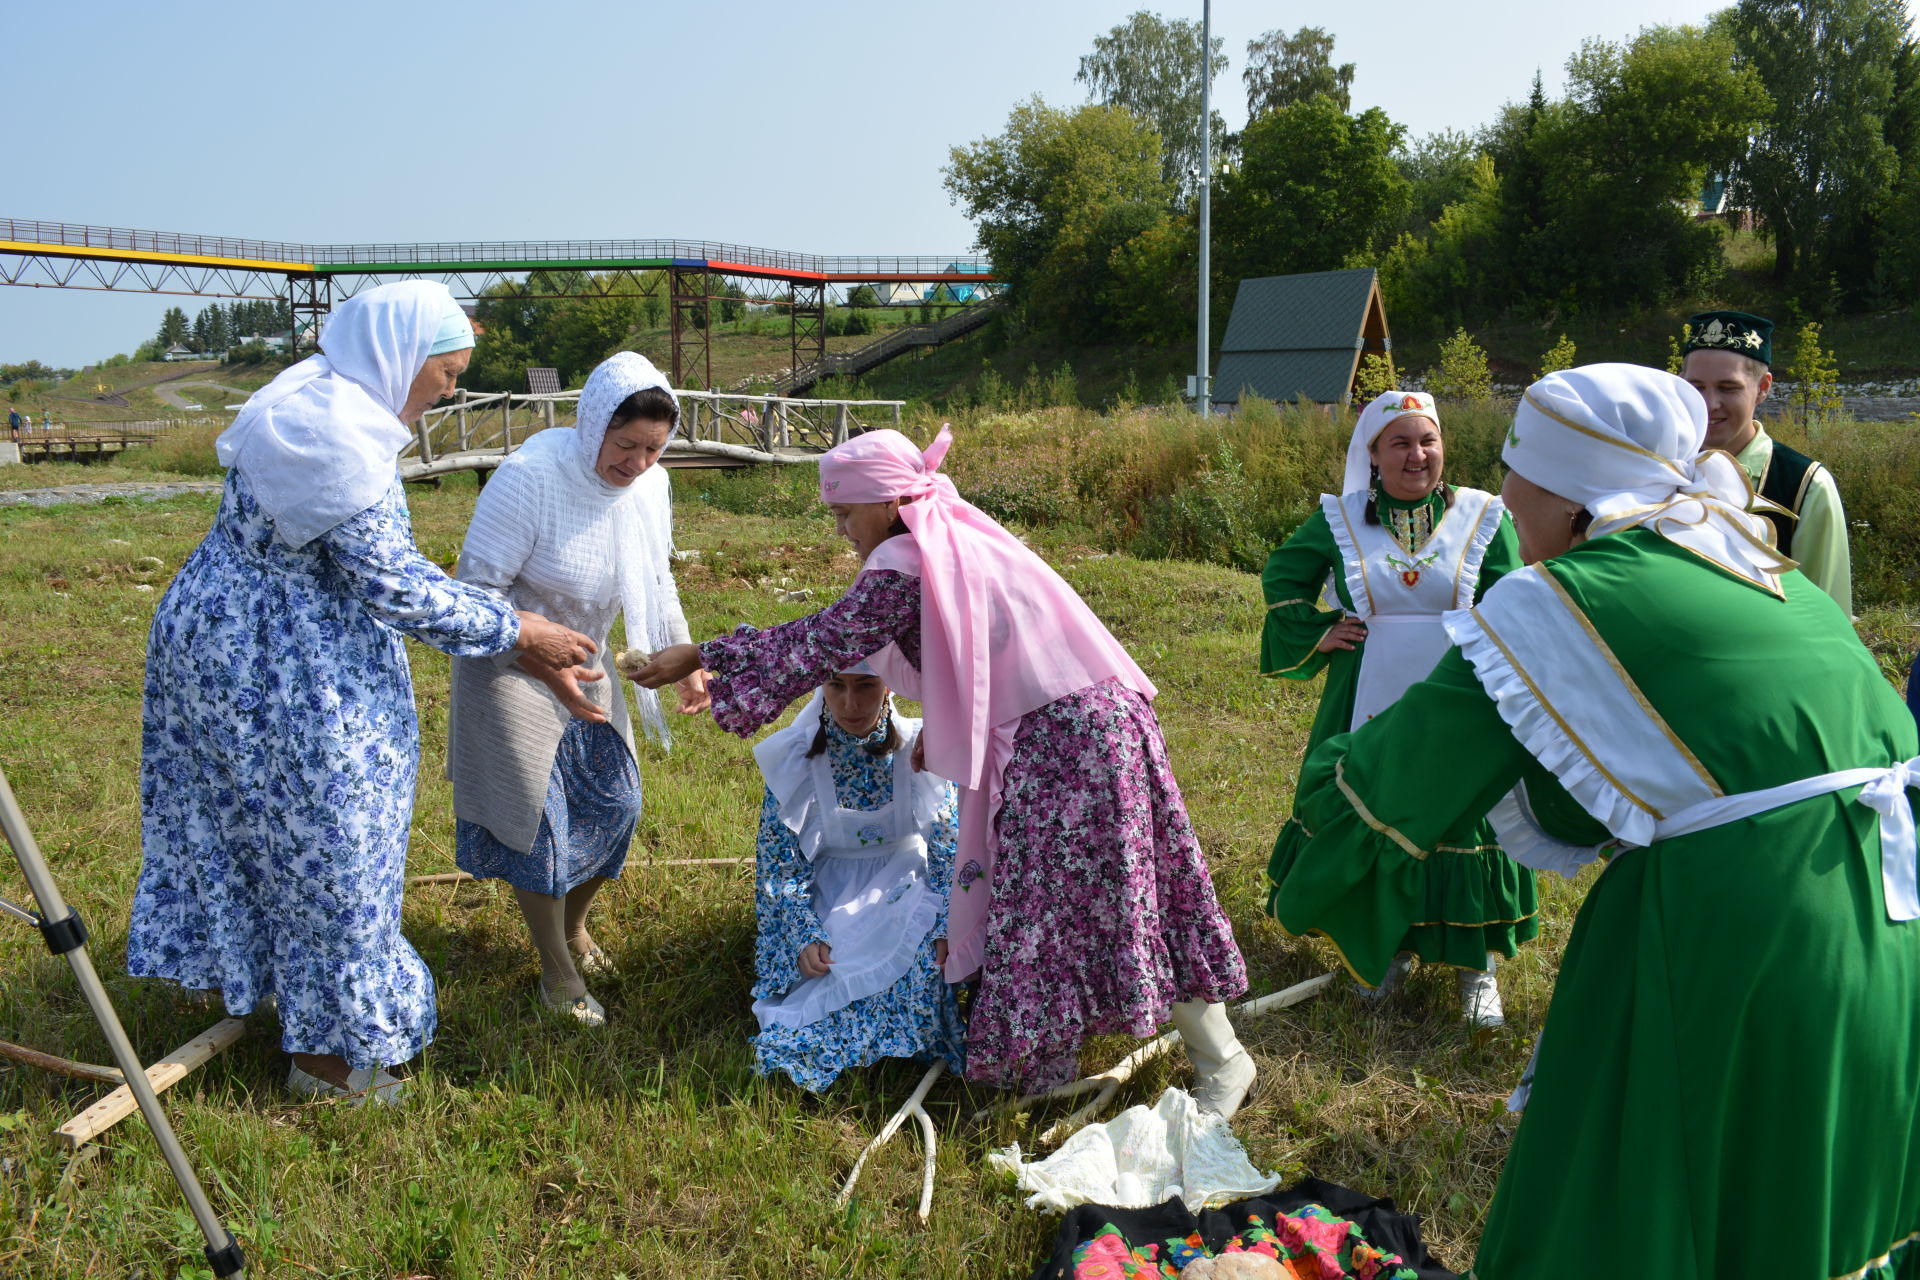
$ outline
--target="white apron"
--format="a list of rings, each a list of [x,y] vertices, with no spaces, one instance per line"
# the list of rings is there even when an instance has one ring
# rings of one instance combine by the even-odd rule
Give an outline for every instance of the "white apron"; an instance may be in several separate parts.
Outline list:
[[[853,810],[839,806],[826,751],[808,761],[813,793],[807,823],[818,824],[819,841],[800,840],[814,867],[813,904],[826,933],[832,962],[827,976],[803,979],[780,996],[754,1001],[753,1011],[763,1029],[777,1025],[793,1027],[813,1023],[859,999],[885,991],[909,971],[938,916],[939,903],[930,882],[927,847],[916,820],[917,779],[911,767],[910,740],[893,753],[893,799],[878,810]],[[804,712],[800,722],[813,723]]]
[[[1367,623],[1367,638],[1361,647],[1355,704],[1350,727],[1357,728],[1392,705],[1409,687],[1426,677],[1451,645],[1440,615],[1472,604],[1485,552],[1499,526],[1504,506],[1499,498],[1480,490],[1456,487],[1453,507],[1446,509],[1426,543],[1412,553],[1401,546],[1387,526],[1366,523],[1364,516],[1370,499],[1366,493],[1321,496],[1321,505],[1343,559],[1344,576],[1354,615]]]

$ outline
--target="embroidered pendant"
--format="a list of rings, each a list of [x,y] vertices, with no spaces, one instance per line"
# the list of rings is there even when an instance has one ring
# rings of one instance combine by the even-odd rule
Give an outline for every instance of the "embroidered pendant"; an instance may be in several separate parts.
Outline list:
[[[1424,570],[1433,566],[1438,557],[1438,552],[1410,560],[1403,560],[1390,554],[1385,557],[1388,564],[1398,571],[1400,579],[1405,587],[1412,589],[1417,587]]]

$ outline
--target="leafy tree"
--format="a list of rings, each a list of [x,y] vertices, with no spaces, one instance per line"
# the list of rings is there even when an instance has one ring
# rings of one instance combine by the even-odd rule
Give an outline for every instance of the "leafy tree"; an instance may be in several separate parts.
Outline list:
[[[1575,344],[1563,333],[1555,344],[1543,354],[1538,376],[1543,377],[1550,373],[1575,368],[1577,356]]]
[[[870,285],[862,284],[849,291],[847,298],[847,305],[852,308],[872,308],[881,305],[877,291]]]
[[[1856,232],[1893,186],[1898,158],[1885,136],[1886,119],[1895,109],[1896,70],[1907,29],[1902,0],[1740,0],[1719,22],[1736,44],[1741,64],[1757,73],[1774,107],[1735,170],[1737,200],[1754,210],[1776,241],[1776,277],[1818,280],[1843,266],[1835,247]]]
[[[1087,85],[1092,98],[1103,105],[1123,109],[1154,127],[1162,140],[1162,176],[1169,190],[1186,196],[1196,190],[1202,147],[1200,124],[1202,91],[1202,25],[1183,19],[1170,20],[1139,10],[1104,35],[1095,38],[1093,52],[1081,58],[1076,80]],[[1221,38],[1214,38],[1207,61],[1216,77],[1228,67]],[[1216,139],[1224,134],[1225,122],[1218,112],[1211,113],[1211,128]]]
[[[1109,275],[1099,303],[1116,330],[1142,343],[1167,344],[1193,340],[1197,301],[1197,226],[1191,218],[1161,219],[1114,249],[1109,258]],[[1216,306],[1216,314],[1225,317],[1228,308]],[[1137,393],[1129,401],[1138,403]]]
[[[1110,276],[1112,252],[1165,213],[1173,188],[1161,172],[1159,136],[1139,118],[1117,107],[1089,105],[1070,111],[1053,108],[1037,97],[1015,106],[1004,134],[952,149],[943,179],[948,192],[975,222],[977,245],[987,252],[1016,302],[1050,321],[1078,315],[1081,323],[1092,323],[1091,308]]]
[[[1247,44],[1247,63],[1242,76],[1246,88],[1249,119],[1256,119],[1268,112],[1303,102],[1321,93],[1333,99],[1342,112],[1351,110],[1350,91],[1356,68],[1352,62],[1335,66],[1331,60],[1335,37],[1319,27],[1303,27],[1290,36],[1280,30],[1270,30]]]
[[[1800,327],[1792,362],[1786,373],[1794,385],[1791,405],[1809,428],[1823,423],[1843,412],[1844,403],[1839,390],[1839,368],[1835,353],[1821,346],[1821,325],[1810,321]]]
[[[1426,376],[1427,390],[1437,398],[1483,403],[1492,397],[1491,377],[1485,352],[1462,327],[1440,345],[1440,364]]]
[[[1412,188],[1392,160],[1405,132],[1377,108],[1349,117],[1331,98],[1319,96],[1263,115],[1244,131],[1240,167],[1223,178],[1215,209],[1216,250],[1228,279],[1340,268],[1363,262],[1387,242],[1406,214]]]
[[[1390,354],[1368,353],[1361,359],[1354,386],[1354,403],[1364,405],[1390,390],[1396,389],[1398,377]]]
[[[1474,192],[1476,167],[1484,148],[1476,138],[1464,132],[1443,129],[1413,142],[1395,155],[1395,162],[1411,187],[1411,204],[1404,228],[1417,234],[1425,231],[1438,221],[1447,208],[1468,199]]]

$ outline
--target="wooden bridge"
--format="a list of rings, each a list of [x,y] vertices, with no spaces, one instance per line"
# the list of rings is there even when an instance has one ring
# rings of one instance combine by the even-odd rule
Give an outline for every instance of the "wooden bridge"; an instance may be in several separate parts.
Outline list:
[[[154,437],[153,429],[145,427],[116,427],[87,430],[57,429],[53,432],[37,431],[22,434],[12,442],[18,445],[20,462],[55,461],[89,463],[107,460],[130,448],[150,443]],[[0,431],[0,439],[6,438],[6,433]]]
[[[732,467],[813,462],[826,450],[856,434],[881,426],[899,427],[904,401],[809,399],[721,392],[675,391],[681,410],[680,432],[661,460],[670,467]],[[428,411],[415,426],[415,440],[399,455],[402,479],[418,482],[461,471],[491,471],[532,434],[548,427],[573,425],[580,391],[545,394],[496,393],[474,394],[461,390],[450,403]]]

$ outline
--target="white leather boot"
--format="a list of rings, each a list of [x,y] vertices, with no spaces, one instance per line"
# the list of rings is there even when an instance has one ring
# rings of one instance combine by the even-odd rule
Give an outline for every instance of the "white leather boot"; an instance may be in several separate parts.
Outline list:
[[[1238,1041],[1223,1004],[1194,1000],[1172,1005],[1172,1022],[1181,1035],[1195,1069],[1195,1082],[1191,1093],[1200,1109],[1229,1119],[1238,1111],[1257,1074],[1254,1062]]]

